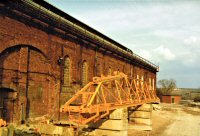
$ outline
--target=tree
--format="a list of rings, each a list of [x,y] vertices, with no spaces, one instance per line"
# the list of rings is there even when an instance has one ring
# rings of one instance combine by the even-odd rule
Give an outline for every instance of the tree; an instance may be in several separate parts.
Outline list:
[[[163,80],[159,80],[158,83],[159,87],[158,92],[158,94],[165,95],[170,95],[172,92],[176,87],[176,81],[173,79],[168,79],[170,80],[166,79],[161,79]]]

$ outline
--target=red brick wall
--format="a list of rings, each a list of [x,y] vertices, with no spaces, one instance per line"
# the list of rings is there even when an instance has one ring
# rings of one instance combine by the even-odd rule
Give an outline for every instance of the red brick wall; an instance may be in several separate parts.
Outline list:
[[[182,96],[173,96],[174,98],[174,103],[178,103],[176,104],[180,103],[181,97]]]
[[[141,75],[139,76],[146,74],[145,80],[149,78],[155,79],[155,87],[156,85],[156,77],[155,73],[149,71],[119,59],[111,54],[107,54],[95,49],[83,45],[75,41],[63,39],[58,36],[50,34],[5,16],[0,16],[0,88],[8,88],[12,89],[18,93],[18,97],[17,101],[13,101],[15,105],[13,115],[14,122],[18,122],[23,118],[22,111],[25,112],[27,118],[31,118],[46,115],[50,118],[54,119],[58,119],[59,109],[59,103],[64,103],[73,95],[75,90],[78,90],[81,86],[81,68],[83,61],[86,61],[88,65],[88,81],[91,81],[94,76],[103,74],[107,75],[109,67],[114,71],[121,71],[131,76],[131,68],[133,68],[133,72],[132,76]],[[58,59],[62,56],[69,56],[72,68],[71,79],[72,77],[71,89],[68,91],[64,91],[60,89],[62,70],[60,65],[58,65]],[[21,107],[23,103],[24,108]]]
[[[177,104],[180,102],[181,98],[181,96],[173,96],[167,95],[169,96],[161,96],[161,102],[166,103],[173,103],[172,100],[173,97],[174,99],[174,103],[178,103]]]
[[[161,99],[162,97],[162,102],[165,103],[171,103],[171,96],[162,96]]]

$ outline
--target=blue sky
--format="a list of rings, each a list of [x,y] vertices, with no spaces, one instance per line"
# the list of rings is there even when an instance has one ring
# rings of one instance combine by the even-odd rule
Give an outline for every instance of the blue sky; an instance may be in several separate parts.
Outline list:
[[[143,57],[160,66],[160,71],[158,74],[158,79],[168,79],[172,78],[176,80],[178,87],[195,88],[200,88],[200,1],[180,0],[136,0],[138,1],[130,0],[48,0],[48,2],[84,23],[129,48],[135,53]]]

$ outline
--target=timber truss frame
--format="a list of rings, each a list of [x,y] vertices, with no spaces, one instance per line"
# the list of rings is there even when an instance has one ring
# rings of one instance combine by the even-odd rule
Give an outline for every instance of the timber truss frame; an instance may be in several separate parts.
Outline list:
[[[141,105],[145,103],[157,103],[161,100],[156,96],[156,92],[157,91],[153,90],[152,85],[149,84],[139,79],[128,79],[128,76],[123,73],[114,72],[114,76],[108,76],[94,77],[92,82],[90,82],[79,91],[61,107],[60,112],[68,113],[68,118],[70,122],[74,122],[80,124],[86,124],[90,122],[95,122],[104,117],[108,115],[111,111],[119,108],[123,108],[136,106]]]

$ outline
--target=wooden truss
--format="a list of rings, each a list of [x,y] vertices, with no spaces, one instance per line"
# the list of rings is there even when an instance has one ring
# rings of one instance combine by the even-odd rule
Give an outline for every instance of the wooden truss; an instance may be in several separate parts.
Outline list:
[[[106,116],[110,113],[110,111],[120,108],[130,107],[144,104],[145,103],[155,103],[159,102],[159,98],[156,95],[155,89],[154,91],[152,87],[152,86],[148,84],[148,83],[138,79],[128,79],[127,75],[123,74],[125,73],[120,73],[114,72],[114,76],[108,76],[94,77],[92,82],[90,82],[79,91],[68,101],[61,107],[60,111],[62,112],[66,112],[70,115],[69,116],[68,118],[70,122],[74,122],[80,124],[86,124],[90,122],[94,122]]]

